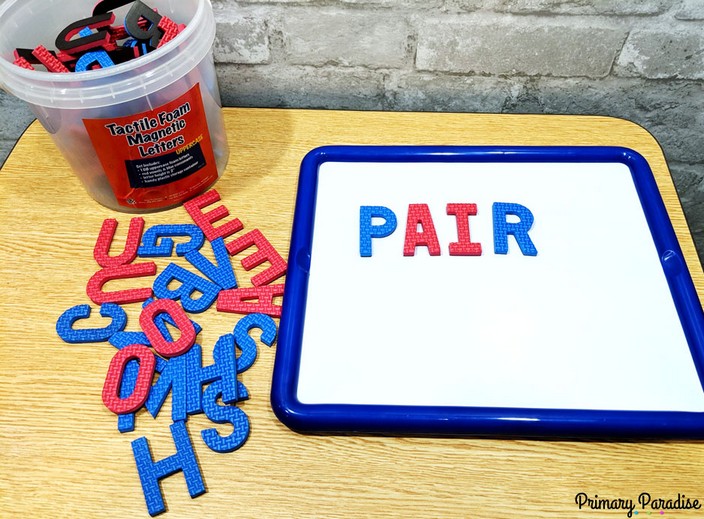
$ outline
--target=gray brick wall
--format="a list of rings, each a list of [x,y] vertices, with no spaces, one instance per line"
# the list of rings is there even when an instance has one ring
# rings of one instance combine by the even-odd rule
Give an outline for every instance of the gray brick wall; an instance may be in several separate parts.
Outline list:
[[[640,124],[654,134],[663,147],[699,251],[704,258],[704,0],[213,0],[218,26],[215,53],[224,105],[229,106],[280,107],[516,113],[596,114],[622,117]],[[0,161],[32,118],[28,109],[19,102],[0,93]]]

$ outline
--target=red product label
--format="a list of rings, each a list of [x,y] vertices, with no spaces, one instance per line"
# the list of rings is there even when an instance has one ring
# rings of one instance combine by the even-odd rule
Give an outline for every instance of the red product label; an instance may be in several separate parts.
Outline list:
[[[119,204],[126,207],[147,209],[165,207],[179,203],[199,193],[217,179],[217,171],[199,86],[198,84],[178,98],[153,110],[118,118],[96,119],[84,119],[84,124]]]

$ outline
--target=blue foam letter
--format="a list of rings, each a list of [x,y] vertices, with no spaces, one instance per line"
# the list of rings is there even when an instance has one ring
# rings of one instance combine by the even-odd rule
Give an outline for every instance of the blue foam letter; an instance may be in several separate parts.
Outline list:
[[[237,284],[229,253],[225,245],[223,238],[218,238],[211,243],[216,263],[214,264],[207,259],[200,251],[196,250],[191,251],[185,255],[186,260],[212,281],[224,289],[232,289],[237,287]]]
[[[202,385],[217,380],[221,381],[220,390],[223,396],[223,401],[228,404],[242,399],[242,395],[238,394],[237,374],[238,368],[235,350],[234,334],[225,334],[219,338],[213,349],[213,355],[214,363],[208,366],[202,366],[202,349],[197,343],[186,356],[187,370],[186,383],[188,414],[202,413],[203,407]]]
[[[190,241],[176,245],[175,249],[177,256],[183,256],[187,253],[198,249],[203,245],[205,237],[203,233],[197,225],[193,224],[181,224],[177,225],[155,225],[146,230],[142,238],[143,245],[139,247],[138,254],[141,257],[170,257],[173,252],[174,244],[173,239],[167,236],[190,236]]]
[[[257,345],[255,340],[249,335],[249,331],[255,327],[262,330],[261,341],[268,346],[272,346],[277,334],[277,328],[273,319],[269,316],[259,313],[247,315],[238,321],[234,329],[234,336],[236,345],[242,352],[240,356],[237,360],[237,370],[239,374],[250,368],[256,359],[257,355]]]
[[[232,433],[227,436],[222,437],[215,428],[206,429],[201,432],[202,439],[208,447],[215,452],[222,453],[232,452],[244,444],[249,434],[250,428],[249,419],[243,410],[234,405],[219,405],[217,401],[222,392],[221,380],[216,380],[203,392],[203,404],[206,415],[213,423],[230,423],[233,427]],[[248,395],[245,387],[239,382],[241,392],[247,397]]]
[[[199,496],[206,491],[199,465],[184,421],[176,421],[170,427],[176,449],[176,453],[155,463],[146,437],[138,438],[131,443],[136,464],[149,514],[153,516],[165,511],[165,505],[159,484],[160,480],[181,470],[183,471],[189,493],[192,498]]]
[[[115,64],[110,57],[107,52],[103,50],[98,50],[100,51],[87,52],[78,59],[75,65],[75,72],[80,72],[87,71],[92,65],[96,64],[100,65],[100,68],[107,68],[115,65]]]
[[[395,213],[389,209],[383,206],[360,206],[360,257],[372,257],[372,238],[381,238],[386,237],[393,233],[397,226],[397,221]],[[381,218],[386,221],[380,225],[372,225],[373,218]]]
[[[82,329],[74,329],[73,325],[76,321],[88,318],[91,313],[91,308],[88,304],[75,306],[67,310],[61,315],[57,321],[56,328],[57,333],[66,343],[76,343],[99,342],[108,340],[114,334],[121,331],[125,328],[127,320],[127,315],[123,308],[116,304],[110,303],[103,303],[100,308],[100,313],[102,317],[111,317],[111,323],[104,328]]]
[[[216,299],[221,288],[218,285],[187,270],[174,263],[170,263],[159,275],[155,280],[153,289],[156,296],[160,298],[180,300],[183,308],[186,312],[195,313],[203,312],[209,308]],[[175,280],[181,282],[180,286],[173,290],[168,288],[170,283]],[[192,297],[197,293],[201,293],[198,298]]]
[[[187,355],[181,355],[168,360],[157,381],[152,387],[145,405],[150,414],[155,418],[158,414],[169,392],[172,392],[172,421],[182,421],[187,419],[187,401],[186,386],[187,368],[186,359]]]
[[[514,203],[506,203],[494,202],[493,207],[494,249],[495,254],[508,254],[508,235],[513,235],[517,242],[523,255],[526,256],[536,256],[538,252],[528,234],[534,222],[534,217],[531,211],[526,207],[522,205]],[[506,221],[507,214],[518,217],[520,221],[515,223],[510,223]]]

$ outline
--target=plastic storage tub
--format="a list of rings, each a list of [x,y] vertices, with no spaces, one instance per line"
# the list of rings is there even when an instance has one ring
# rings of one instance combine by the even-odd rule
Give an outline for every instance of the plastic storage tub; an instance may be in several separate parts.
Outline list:
[[[6,0],[0,7],[0,84],[10,93],[27,102],[41,123],[51,135],[90,195],[101,204],[118,211],[139,212],[162,209],[176,205],[208,188],[224,171],[229,155],[212,52],[215,30],[215,21],[209,0],[146,0],[147,4],[161,15],[186,26],[173,40],[147,54],[118,65],[84,72],[60,73],[25,69],[13,64],[15,48],[34,48],[40,44],[54,50],[56,37],[71,23],[91,16],[96,0]],[[132,3],[115,10],[115,25],[121,25]]]

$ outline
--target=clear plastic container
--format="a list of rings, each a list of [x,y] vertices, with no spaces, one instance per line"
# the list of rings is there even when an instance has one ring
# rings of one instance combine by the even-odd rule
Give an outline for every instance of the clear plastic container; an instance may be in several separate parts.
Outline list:
[[[224,171],[229,155],[212,52],[216,28],[210,0],[145,0],[147,5],[175,22],[187,25],[172,41],[145,55],[114,66],[84,72],[58,73],[25,69],[13,64],[15,48],[34,48],[40,44],[55,50],[55,39],[64,28],[75,21],[90,17],[97,0],[6,0],[0,7],[0,84],[8,92],[27,102],[38,119],[50,134],[91,196],[100,203],[112,209],[127,212],[140,212],[163,209],[176,205],[208,188]],[[205,165],[213,170],[196,185],[183,188],[184,176],[192,177]],[[131,3],[115,10],[115,25],[121,25]],[[129,179],[125,179],[119,164],[126,161],[131,163]],[[184,137],[174,121],[180,118],[191,133]],[[154,147],[159,130],[166,142],[158,149]],[[130,189],[139,195],[138,202],[124,190]],[[202,155],[195,159],[190,156],[196,147]],[[146,123],[138,128],[129,124],[138,121]],[[193,138],[193,131],[200,131],[199,138]]]

